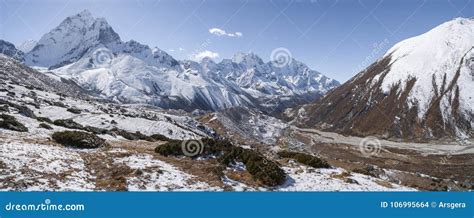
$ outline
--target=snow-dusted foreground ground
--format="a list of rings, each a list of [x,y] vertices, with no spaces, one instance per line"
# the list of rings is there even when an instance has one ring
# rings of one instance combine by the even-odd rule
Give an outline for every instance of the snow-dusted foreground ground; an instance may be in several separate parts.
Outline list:
[[[88,151],[66,148],[60,146],[11,142],[3,142],[0,146],[0,161],[1,166],[0,175],[0,190],[6,190],[29,191],[82,191],[105,190],[98,187],[97,180],[97,168],[107,166],[98,166],[92,167],[86,166],[84,159],[88,156],[93,156],[108,155],[113,156],[118,153],[126,154],[127,156],[114,159],[113,167],[118,167],[123,166],[128,168],[123,174],[126,178],[126,190],[133,191],[180,191],[199,190],[206,191],[221,190],[220,188],[211,186],[203,182],[191,182],[194,176],[188,174],[165,162],[154,159],[150,154],[132,154],[126,150],[118,149],[94,151]],[[144,171],[139,175],[133,175],[134,170],[139,170]],[[110,180],[117,179],[111,175]],[[104,161],[104,165],[110,164]]]
[[[39,144],[14,141],[5,141],[0,144],[0,190],[31,191],[94,191],[107,190],[103,184],[99,184],[100,168],[112,167],[116,169],[126,168],[120,172],[125,179],[126,188],[118,190],[139,191],[223,191],[225,186],[213,186],[206,182],[204,178],[198,178],[171,164],[157,158],[153,155],[148,153],[141,153],[123,148],[117,148],[93,150],[80,150],[54,145]],[[292,163],[283,168],[288,174],[287,182],[283,186],[275,188],[254,187],[223,177],[221,182],[236,191],[253,191],[257,190],[264,191],[384,191],[415,190],[394,184],[385,182],[379,179],[364,175],[352,173],[346,179],[337,175],[344,174],[344,170],[339,168],[331,169],[316,169]],[[85,163],[89,157],[100,157],[104,155],[114,158],[110,164],[106,159],[103,164],[112,166],[91,166]],[[118,179],[112,175],[106,179],[114,180]]]
[[[131,141],[115,134],[98,134],[97,136],[106,140],[109,146],[87,150],[64,147],[50,139],[53,133],[70,129],[49,123],[52,129],[39,128],[41,121],[31,117],[27,117],[11,105],[6,112],[28,128],[28,132],[18,132],[0,128],[0,190],[7,191],[171,191],[222,191],[226,190],[241,191],[336,191],[353,190],[366,191],[411,190],[405,187],[386,182],[379,178],[371,177],[355,173],[349,173],[340,168],[326,169],[316,169],[291,162],[281,161],[282,167],[288,175],[286,183],[279,187],[264,187],[252,179],[243,166],[229,167],[222,173],[212,174],[213,170],[208,170],[216,160],[194,160],[182,157],[175,158],[160,156],[154,152],[154,148],[164,142]],[[188,116],[172,114],[167,111],[136,105],[121,105],[83,100],[58,95],[36,89],[32,90],[19,85],[9,84],[8,91],[0,90],[0,99],[28,108],[38,117],[44,117],[52,120],[71,119],[81,125],[107,129],[117,128],[131,132],[139,131],[145,135],[160,134],[173,139],[184,139],[210,137],[214,134],[212,130]],[[236,170],[241,177],[231,175]],[[80,109],[80,113],[73,112]]]
[[[55,146],[6,141],[0,144],[0,163],[1,167],[0,174],[0,186],[2,190],[36,191],[51,190],[77,191],[92,190],[95,186],[92,181],[93,178],[91,174],[85,170],[85,166],[79,152],[66,148]]]
[[[369,176],[356,173],[348,173],[344,170],[340,168],[330,169],[317,169],[293,163],[289,165],[291,166],[283,167],[290,177],[285,184],[277,189],[280,191],[358,191],[414,191],[415,189],[405,187],[391,183]]]

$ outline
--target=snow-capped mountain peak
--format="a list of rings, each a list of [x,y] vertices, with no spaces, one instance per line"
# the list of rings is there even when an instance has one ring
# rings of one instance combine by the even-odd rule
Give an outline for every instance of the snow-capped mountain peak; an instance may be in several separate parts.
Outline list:
[[[248,53],[244,53],[240,52],[234,55],[232,61],[239,64],[243,64],[249,67],[255,67],[255,66],[264,64],[263,60],[256,54],[252,52]]]
[[[206,57],[201,60],[200,64],[205,72],[214,71],[216,71],[217,66],[218,67],[216,62],[211,58],[207,57]]]
[[[396,44],[380,59],[346,83],[333,91],[322,100],[305,109],[308,114],[304,119],[306,124],[328,126],[334,130],[357,134],[377,134],[388,136],[418,138],[438,138],[448,136],[454,136],[463,138],[472,136],[474,127],[474,70],[472,62],[474,62],[474,20],[469,18],[457,18],[442,24],[423,34],[407,39]]]
[[[26,54],[25,60],[28,65],[57,68],[73,62],[79,59],[87,52],[101,44],[105,45],[116,44],[120,43],[120,37],[109,25],[104,18],[94,18],[90,12],[85,10],[80,13],[73,16],[68,17],[55,28],[51,31],[43,36],[32,50]]]
[[[84,18],[91,19],[92,21],[93,17],[92,14],[89,10],[85,9],[84,10],[77,14],[76,16],[82,17]]]
[[[302,64],[300,67],[276,68],[269,62],[265,63],[256,53],[237,53],[232,60],[226,59],[218,63],[206,58],[199,63],[191,61],[178,61],[164,51],[156,47],[152,48],[133,40],[124,43],[104,18],[94,18],[89,11],[83,11],[78,14],[68,17],[57,27],[42,37],[33,50],[26,54],[26,64],[36,66],[47,67],[60,77],[70,79],[103,96],[118,101],[134,103],[148,103],[166,108],[217,110],[238,106],[249,107],[261,109],[265,108],[286,107],[313,100],[339,84],[335,81],[328,78]],[[285,103],[274,101],[278,96],[285,96]],[[267,103],[268,99],[272,99],[271,104]],[[294,70],[302,72],[292,72]]]
[[[418,117],[423,118],[429,108],[432,99],[436,93],[441,94],[442,88],[450,83],[444,85],[442,84],[450,81],[462,83],[460,88],[465,89],[465,99],[474,109],[474,99],[472,81],[468,83],[464,84],[466,77],[456,78],[459,66],[465,57],[473,57],[474,37],[474,20],[466,18],[457,18],[440,25],[426,33],[403,41],[397,44],[387,52],[386,57],[391,56],[391,67],[390,72],[383,78],[382,88],[384,92],[388,92],[395,84],[400,84],[399,87],[403,89],[408,81],[407,78],[415,78],[416,81],[409,97],[410,101],[419,103],[419,110]]]

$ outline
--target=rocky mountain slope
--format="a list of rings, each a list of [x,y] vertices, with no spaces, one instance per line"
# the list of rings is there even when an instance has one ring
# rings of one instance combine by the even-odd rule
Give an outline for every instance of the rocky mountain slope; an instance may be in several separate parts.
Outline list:
[[[239,106],[257,109],[276,114],[286,108],[313,101],[329,90],[339,85],[337,81],[331,79],[293,59],[285,65],[276,64],[276,61],[266,63],[255,54],[236,54],[233,59],[225,59],[218,64],[206,58],[200,63],[192,61],[179,61],[160,49],[147,46],[134,41],[122,42],[120,37],[103,18],[94,18],[88,10],[67,18],[57,27],[42,37],[33,49],[24,55],[26,65],[47,68],[59,77],[69,79],[106,98],[127,103],[146,103],[166,108],[184,109],[190,111],[197,109],[212,111]]]
[[[17,60],[22,61],[24,60],[24,53],[16,48],[12,43],[2,40],[0,40],[0,54],[3,54],[13,58]]]
[[[44,74],[32,69],[5,55],[0,54],[0,83],[5,84],[6,80],[14,84],[20,85],[27,87],[35,87],[44,91],[50,92],[54,92],[64,96],[74,96],[77,98],[93,98],[88,91],[82,88],[72,81],[66,79],[62,79],[56,80]]]
[[[474,20],[467,18],[458,18],[442,24],[424,34],[402,41],[389,50],[385,55],[366,69],[341,86],[331,91],[322,99],[313,104],[302,107],[299,111],[297,121],[302,126],[318,126],[327,130],[357,135],[377,135],[387,137],[414,139],[427,139],[449,137],[469,138],[473,136],[474,116],[474,70],[473,66],[474,58]]]

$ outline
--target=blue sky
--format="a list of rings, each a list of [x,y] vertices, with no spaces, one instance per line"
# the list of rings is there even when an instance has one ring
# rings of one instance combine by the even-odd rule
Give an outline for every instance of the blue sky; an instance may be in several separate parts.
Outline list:
[[[308,64],[310,67],[342,82],[346,81],[360,70],[382,55],[394,44],[404,39],[423,33],[440,24],[456,17],[474,17],[474,0],[468,0],[338,0],[283,0],[279,1],[255,0],[125,0],[118,1],[106,0],[14,0],[1,0],[0,5],[0,38],[18,44],[28,39],[38,40],[42,35],[56,26],[66,17],[87,9],[96,17],[104,17],[124,41],[133,39],[152,47],[156,46],[168,52],[178,59],[189,59],[203,52],[209,55],[214,55],[216,59],[230,58],[237,52],[253,52],[268,61],[273,50],[282,47],[288,49],[294,58]]]

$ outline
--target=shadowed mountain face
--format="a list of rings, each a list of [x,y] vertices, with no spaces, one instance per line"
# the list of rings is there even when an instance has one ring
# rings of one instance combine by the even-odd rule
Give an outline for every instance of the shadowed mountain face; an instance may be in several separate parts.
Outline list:
[[[0,53],[13,58],[19,61],[23,61],[24,59],[24,53],[21,51],[15,48],[15,47],[13,44],[3,40],[0,40]]]
[[[468,138],[473,136],[474,114],[474,90],[472,60],[474,56],[474,21],[470,19],[463,19],[459,18],[445,23],[422,35],[402,41],[389,50],[385,56],[344,84],[328,93],[325,97],[314,103],[301,108],[297,120],[300,125],[307,126],[317,126],[321,128],[342,133],[366,136],[371,135],[412,139],[424,139],[450,137]]]
[[[32,87],[46,91],[53,92],[66,96],[71,96],[79,98],[90,98],[92,97],[89,92],[85,90],[72,81],[63,79],[56,80],[46,75],[28,67],[21,63],[7,56],[0,54],[0,82],[4,82],[8,81],[14,84],[19,84],[26,87]]]

